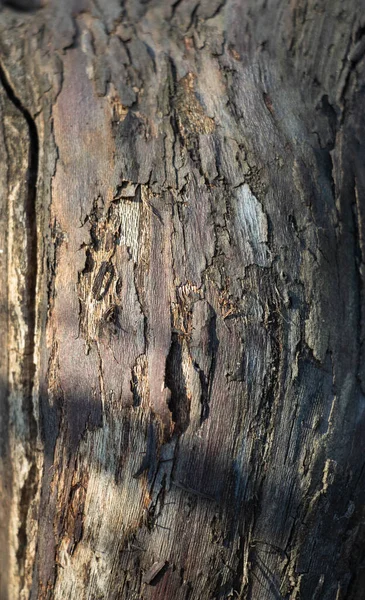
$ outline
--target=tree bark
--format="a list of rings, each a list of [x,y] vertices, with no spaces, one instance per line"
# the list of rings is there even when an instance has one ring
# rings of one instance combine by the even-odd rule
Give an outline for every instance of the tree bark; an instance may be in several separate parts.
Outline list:
[[[212,600],[216,599],[361,600],[365,586],[365,473],[364,268],[365,236],[364,103],[365,7],[364,0],[123,0],[51,0],[41,9],[42,2],[8,2],[0,14],[0,191],[1,344],[0,599]]]

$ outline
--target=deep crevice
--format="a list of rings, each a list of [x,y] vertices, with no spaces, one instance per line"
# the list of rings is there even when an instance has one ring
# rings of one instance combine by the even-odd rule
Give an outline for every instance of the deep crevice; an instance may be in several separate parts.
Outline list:
[[[21,568],[20,570],[22,579],[24,576],[24,565],[28,539],[26,526],[28,510],[34,491],[36,480],[37,470],[35,464],[32,464],[21,491],[19,506],[20,518],[20,523],[18,531],[18,547],[16,553],[17,561]]]
[[[171,346],[166,360],[165,377],[165,385],[171,390],[171,396],[168,407],[172,414],[172,419],[174,423],[174,432],[180,436],[187,428],[190,421],[190,402],[187,396],[185,377],[182,366],[183,360],[183,350],[181,340],[178,334],[173,331],[171,339]]]
[[[29,134],[29,152],[27,178],[27,191],[24,202],[24,210],[26,221],[26,289],[24,295],[24,309],[28,327],[26,333],[22,367],[23,375],[22,381],[23,387],[23,394],[22,409],[28,420],[29,434],[29,441],[31,445],[37,438],[37,424],[33,411],[33,403],[32,399],[35,373],[35,362],[34,358],[35,346],[36,300],[37,266],[37,228],[36,205],[38,171],[39,159],[39,139],[36,124],[30,112],[23,104],[12,88],[2,64],[0,62],[0,81],[10,102],[22,115],[27,123]],[[37,476],[36,469],[30,449],[26,447],[26,452],[28,460],[33,463],[21,492],[20,505],[20,523],[18,531],[18,543],[17,558],[20,571],[24,578],[24,565],[27,542],[26,526],[28,511]]]
[[[200,427],[207,418],[208,419],[210,411],[210,401],[212,393],[212,388],[216,366],[216,360],[219,344],[216,329],[216,314],[214,310],[211,316],[208,327],[210,360],[209,371],[206,373],[195,360],[193,364],[199,375],[201,390],[201,406]]]
[[[24,211],[26,216],[27,230],[27,281],[26,300],[28,324],[28,329],[27,340],[24,354],[25,356],[24,360],[28,363],[26,371],[30,376],[26,378],[30,383],[30,393],[33,387],[32,383],[35,369],[34,358],[35,308],[36,283],[37,279],[37,230],[36,207],[37,184],[38,174],[39,150],[39,141],[37,129],[35,122],[28,109],[22,104],[21,100],[17,97],[8,80],[2,65],[0,63],[0,81],[7,95],[9,100],[22,114],[27,124],[29,132],[29,155],[27,185],[27,192],[24,205]]]

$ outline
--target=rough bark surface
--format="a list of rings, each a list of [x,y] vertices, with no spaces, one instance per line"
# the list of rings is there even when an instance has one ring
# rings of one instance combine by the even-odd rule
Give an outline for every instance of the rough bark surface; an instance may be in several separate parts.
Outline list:
[[[361,600],[365,588],[364,471],[365,400],[364,333],[365,174],[364,163],[365,3],[359,0],[63,0],[51,0],[42,9],[39,2],[8,2],[0,12],[0,191],[1,343],[0,353],[1,599],[211,600],[216,599]]]

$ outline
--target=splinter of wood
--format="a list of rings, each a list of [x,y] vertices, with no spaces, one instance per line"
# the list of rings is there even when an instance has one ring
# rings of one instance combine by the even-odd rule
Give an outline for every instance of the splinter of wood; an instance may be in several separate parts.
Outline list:
[[[148,585],[150,585],[156,578],[161,572],[164,567],[168,564],[166,560],[162,560],[154,563],[153,564],[149,570],[145,573],[142,579],[142,581]]]

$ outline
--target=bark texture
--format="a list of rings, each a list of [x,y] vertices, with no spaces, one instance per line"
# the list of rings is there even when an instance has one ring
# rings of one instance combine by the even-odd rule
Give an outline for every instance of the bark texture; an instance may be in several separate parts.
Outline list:
[[[362,600],[365,587],[365,450],[364,271],[365,233],[364,105],[365,5],[363,0],[51,0],[41,9],[41,2],[8,2],[0,12],[0,234],[1,406],[0,599],[156,600]]]

